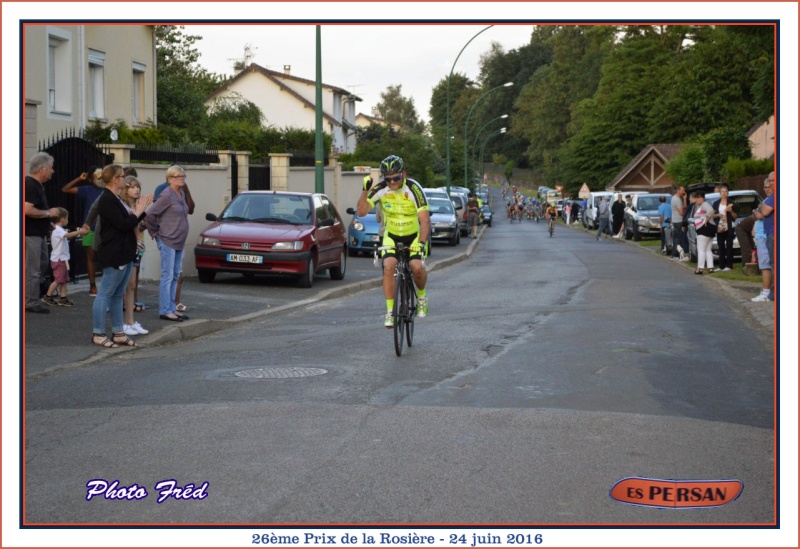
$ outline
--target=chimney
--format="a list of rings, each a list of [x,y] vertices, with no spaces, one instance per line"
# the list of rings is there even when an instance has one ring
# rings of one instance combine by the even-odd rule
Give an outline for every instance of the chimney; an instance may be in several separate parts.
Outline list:
[[[284,65],[283,69],[285,75],[290,75],[291,71],[291,65]]]

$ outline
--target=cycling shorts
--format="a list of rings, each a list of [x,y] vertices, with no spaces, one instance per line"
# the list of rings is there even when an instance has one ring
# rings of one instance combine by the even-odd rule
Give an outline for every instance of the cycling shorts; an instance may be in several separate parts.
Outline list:
[[[382,246],[390,246],[394,247],[397,243],[402,243],[409,247],[418,242],[419,233],[405,236],[399,236],[391,234],[387,231],[384,235],[382,243]],[[396,250],[392,249],[393,250],[384,250],[380,253],[382,258],[391,257],[396,257]],[[409,260],[421,260],[422,258],[421,253],[417,253],[409,255]]]

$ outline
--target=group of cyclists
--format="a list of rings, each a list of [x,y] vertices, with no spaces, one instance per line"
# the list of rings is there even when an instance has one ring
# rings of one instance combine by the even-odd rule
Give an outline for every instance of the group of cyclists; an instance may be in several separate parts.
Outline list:
[[[522,222],[523,219],[533,220],[538,223],[541,218],[545,219],[552,234],[552,227],[559,214],[555,204],[542,201],[536,196],[524,196],[517,187],[512,185],[507,180],[502,187],[502,195],[506,203],[506,209],[508,217],[511,222],[515,220]]]

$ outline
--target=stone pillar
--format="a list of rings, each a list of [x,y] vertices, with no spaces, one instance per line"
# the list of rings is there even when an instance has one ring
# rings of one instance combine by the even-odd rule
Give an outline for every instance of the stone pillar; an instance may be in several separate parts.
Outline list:
[[[38,151],[38,106],[42,104],[39,100],[25,99],[25,161],[24,174],[28,174],[29,161]]]
[[[270,163],[270,186],[271,190],[280,191],[288,191],[290,159],[293,155],[290,153],[269,153]]]
[[[112,143],[110,144],[103,144],[102,147],[105,151],[114,155],[113,163],[124,166],[130,166],[130,151],[135,148],[135,145],[129,144],[124,144]]]
[[[334,204],[338,205],[340,196],[339,194],[341,181],[342,177],[342,170],[343,162],[337,162],[334,166],[333,175],[332,194],[329,198],[333,201]]]

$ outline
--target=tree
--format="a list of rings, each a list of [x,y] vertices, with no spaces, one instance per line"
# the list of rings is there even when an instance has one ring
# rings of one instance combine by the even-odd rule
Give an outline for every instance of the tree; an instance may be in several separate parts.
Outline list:
[[[203,38],[199,36],[185,34],[182,26],[159,26],[156,29],[157,104],[159,123],[180,128],[188,128],[196,125],[206,118],[205,98],[222,83],[223,77],[208,72],[197,64],[201,53],[194,47],[195,42]]]
[[[434,186],[434,169],[443,169],[440,159],[437,155],[428,136],[404,131],[398,131],[389,126],[373,123],[368,127],[358,132],[356,151],[341,161],[354,164],[366,164],[376,166],[386,157],[393,154],[403,158],[406,170],[410,176],[425,186]]]
[[[425,124],[420,119],[416,111],[413,98],[407,98],[402,95],[402,84],[394,86],[391,85],[387,87],[386,91],[380,93],[381,100],[372,109],[373,115],[395,124],[399,125],[406,131],[413,133],[422,134],[425,130]]]

